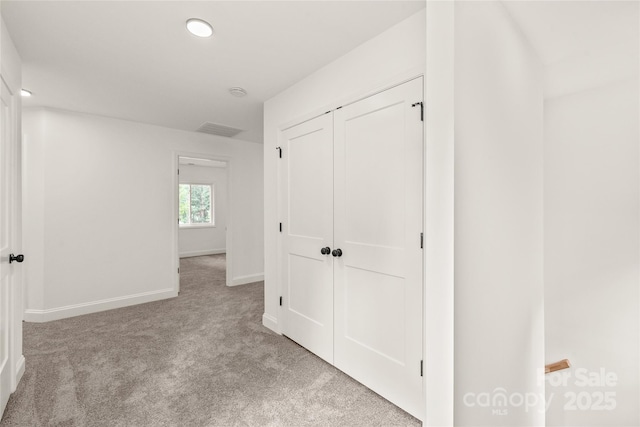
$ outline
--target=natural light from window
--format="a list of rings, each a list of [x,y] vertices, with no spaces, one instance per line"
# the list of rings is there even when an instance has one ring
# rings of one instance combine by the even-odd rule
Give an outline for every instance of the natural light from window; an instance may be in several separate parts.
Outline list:
[[[179,184],[179,225],[187,227],[189,226],[208,225],[212,226],[215,224],[213,204],[213,186],[209,184]]]

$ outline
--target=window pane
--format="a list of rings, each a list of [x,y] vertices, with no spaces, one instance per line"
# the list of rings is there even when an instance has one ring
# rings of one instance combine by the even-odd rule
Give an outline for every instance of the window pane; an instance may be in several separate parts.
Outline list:
[[[190,185],[186,184],[179,184],[179,224],[188,224],[190,216],[189,209],[190,211]]]
[[[191,223],[196,224],[207,223],[211,223],[211,186],[207,185],[191,185]]]

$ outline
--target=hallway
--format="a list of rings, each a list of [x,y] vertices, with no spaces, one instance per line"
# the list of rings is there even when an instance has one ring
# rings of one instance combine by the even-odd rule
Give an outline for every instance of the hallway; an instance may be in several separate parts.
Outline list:
[[[189,426],[276,425],[291,426],[314,425],[404,425],[419,425],[418,421],[289,340],[272,333],[261,325],[263,298],[263,282],[230,288],[224,285],[225,255],[214,255],[181,259],[181,294],[177,298],[41,324],[24,323],[24,352],[27,362],[27,370],[16,392],[12,395],[0,426],[33,426],[54,425],[77,426]]]

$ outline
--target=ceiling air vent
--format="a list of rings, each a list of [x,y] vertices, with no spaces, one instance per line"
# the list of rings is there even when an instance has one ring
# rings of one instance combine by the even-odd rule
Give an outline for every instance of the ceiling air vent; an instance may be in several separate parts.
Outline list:
[[[210,134],[220,136],[228,137],[232,137],[243,131],[239,129],[226,126],[209,122],[205,122],[195,131]]]

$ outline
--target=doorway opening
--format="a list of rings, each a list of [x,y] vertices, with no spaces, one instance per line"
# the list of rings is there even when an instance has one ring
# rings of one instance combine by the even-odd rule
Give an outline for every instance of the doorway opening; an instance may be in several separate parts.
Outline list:
[[[231,219],[229,214],[231,197],[230,192],[230,159],[210,155],[178,153],[176,157],[177,166],[174,205],[176,232],[176,255],[178,278],[176,286],[180,292],[180,263],[182,259],[197,257],[216,258],[216,265],[225,267],[225,284],[229,285],[231,278]]]

